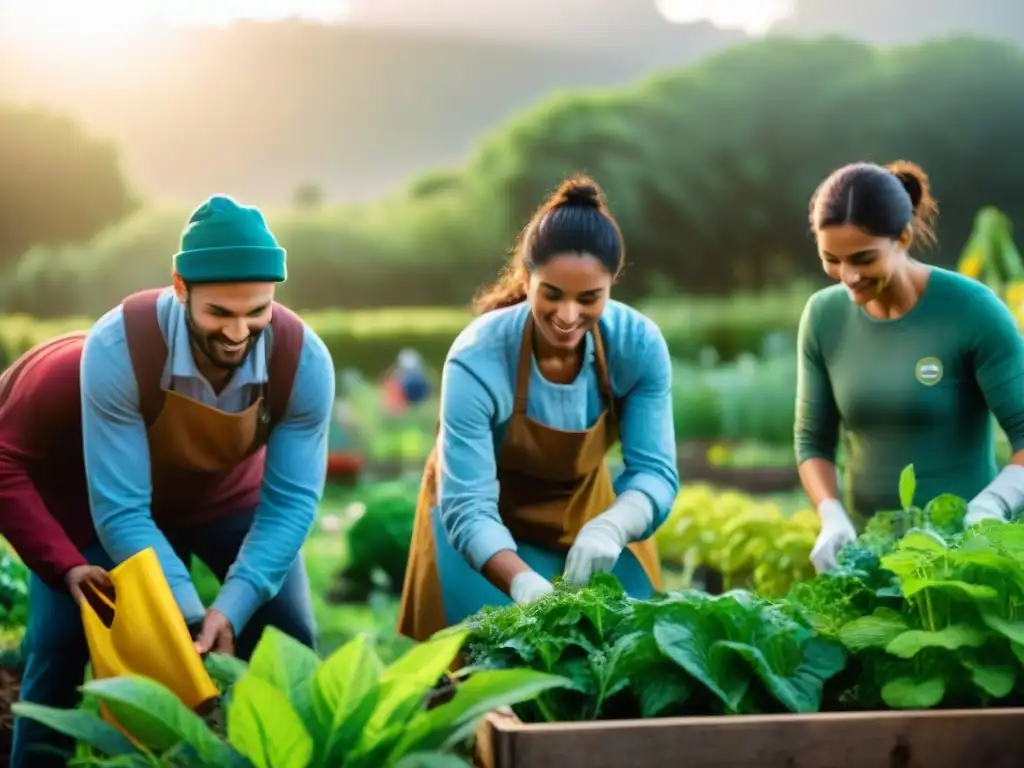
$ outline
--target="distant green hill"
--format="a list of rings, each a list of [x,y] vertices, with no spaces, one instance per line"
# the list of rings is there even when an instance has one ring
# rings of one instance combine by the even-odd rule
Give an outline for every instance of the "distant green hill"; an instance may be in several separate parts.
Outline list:
[[[1024,51],[1008,45],[964,38],[885,50],[833,37],[815,41],[768,40],[737,47],[629,87],[562,95],[524,111],[479,142],[463,167],[420,175],[395,193],[366,204],[303,209],[266,208],[272,227],[290,254],[289,276],[281,299],[300,308],[465,305],[478,285],[495,277],[517,233],[549,191],[570,172],[585,170],[603,185],[626,238],[627,269],[615,295],[631,300],[650,293],[713,294],[744,288],[756,292],[801,277],[823,278],[808,225],[808,200],[818,182],[835,166],[855,160],[913,159],[929,171],[940,203],[939,248],[921,255],[930,263],[951,265],[963,247],[979,207],[995,205],[1019,225],[1024,219],[1024,157],[1019,128],[1024,122]],[[28,252],[0,286],[0,311],[24,311],[39,316],[99,314],[132,290],[165,282],[188,206],[151,206],[85,245]]]

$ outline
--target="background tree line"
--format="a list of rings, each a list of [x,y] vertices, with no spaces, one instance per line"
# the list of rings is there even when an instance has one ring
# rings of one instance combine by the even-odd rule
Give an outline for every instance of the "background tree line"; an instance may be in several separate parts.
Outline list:
[[[962,247],[978,207],[995,204],[1017,221],[1023,216],[1024,148],[1018,138],[1024,119],[1024,52],[1008,45],[965,38],[880,50],[837,37],[808,42],[778,38],[740,46],[628,87],[567,94],[545,100],[483,139],[464,165],[421,175],[399,191],[367,204],[270,210],[271,224],[291,254],[292,268],[281,298],[300,308],[465,304],[479,283],[492,279],[534,207],[563,176],[579,169],[591,173],[605,188],[627,238],[628,270],[619,294],[627,298],[671,293],[706,294],[787,284],[796,277],[821,275],[807,228],[807,201],[816,184],[832,167],[853,160],[911,158],[930,171],[942,208],[939,248],[926,258],[950,266]],[[35,247],[10,266],[3,284],[0,311],[25,311],[36,315],[99,314],[134,288],[165,282],[187,208],[147,206],[86,244]],[[121,217],[132,198],[111,196],[110,218]],[[28,131],[20,154],[27,156],[34,136]],[[85,181],[82,200],[95,197]]]

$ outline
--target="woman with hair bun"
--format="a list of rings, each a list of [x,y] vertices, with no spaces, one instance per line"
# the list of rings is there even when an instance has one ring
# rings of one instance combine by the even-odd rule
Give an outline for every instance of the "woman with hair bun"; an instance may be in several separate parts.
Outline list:
[[[1009,310],[987,286],[954,272],[922,263],[909,255],[911,246],[935,243],[933,227],[938,208],[923,169],[902,160],[884,167],[865,163],[846,165],[827,177],[810,200],[810,218],[824,270],[837,284],[812,295],[800,319],[795,445],[802,485],[819,512],[822,529],[810,557],[819,572],[835,568],[838,551],[854,538],[861,522],[876,512],[902,508],[897,491],[901,468],[913,463],[917,480],[915,503],[921,504],[942,493],[952,493],[969,500],[966,526],[988,519],[1007,520],[1024,507],[1024,344]],[[998,471],[994,452],[992,415],[1008,436],[1013,452],[1009,465]],[[835,455],[841,425],[846,456],[842,495],[838,490]]]
[[[659,560],[651,535],[665,518],[678,492],[670,357],[660,328],[638,311],[610,298],[612,286],[623,267],[624,248],[620,231],[596,182],[584,176],[566,180],[526,225],[509,266],[496,284],[480,293],[475,303],[476,316],[454,342],[442,371],[440,424],[436,445],[424,471],[399,619],[399,631],[418,642],[489,605],[524,604],[550,592],[555,575],[579,585],[597,571],[612,571],[630,595],[646,597],[660,584]],[[621,439],[624,472],[613,483],[604,459],[609,448]]]

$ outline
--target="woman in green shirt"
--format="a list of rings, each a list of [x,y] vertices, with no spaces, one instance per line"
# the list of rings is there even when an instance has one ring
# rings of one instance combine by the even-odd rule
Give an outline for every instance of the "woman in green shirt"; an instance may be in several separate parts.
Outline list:
[[[801,482],[821,517],[821,532],[810,556],[818,572],[835,568],[838,551],[856,536],[856,523],[880,510],[899,509],[898,476],[904,465],[915,464],[918,504],[945,492],[969,499],[967,526],[986,518],[1007,520],[1024,506],[1024,342],[1008,309],[987,286],[954,272],[920,263],[908,254],[909,247],[934,242],[933,225],[938,210],[925,173],[913,163],[900,162],[885,167],[861,162],[837,169],[820,185],[811,200],[810,217],[824,271],[838,283],[815,293],[807,302],[800,322],[795,444]],[[992,414],[1006,433],[1014,451],[1009,465],[999,472],[994,457]],[[845,466],[842,496],[838,488],[835,457],[840,425],[844,432]]]

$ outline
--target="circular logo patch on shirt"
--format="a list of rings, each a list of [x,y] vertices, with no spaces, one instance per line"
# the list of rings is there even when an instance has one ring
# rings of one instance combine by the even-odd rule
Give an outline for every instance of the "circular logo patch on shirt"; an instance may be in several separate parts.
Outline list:
[[[938,358],[929,356],[921,359],[916,363],[915,370],[915,376],[918,382],[926,386],[932,386],[938,383],[943,378],[943,367],[942,363]]]

